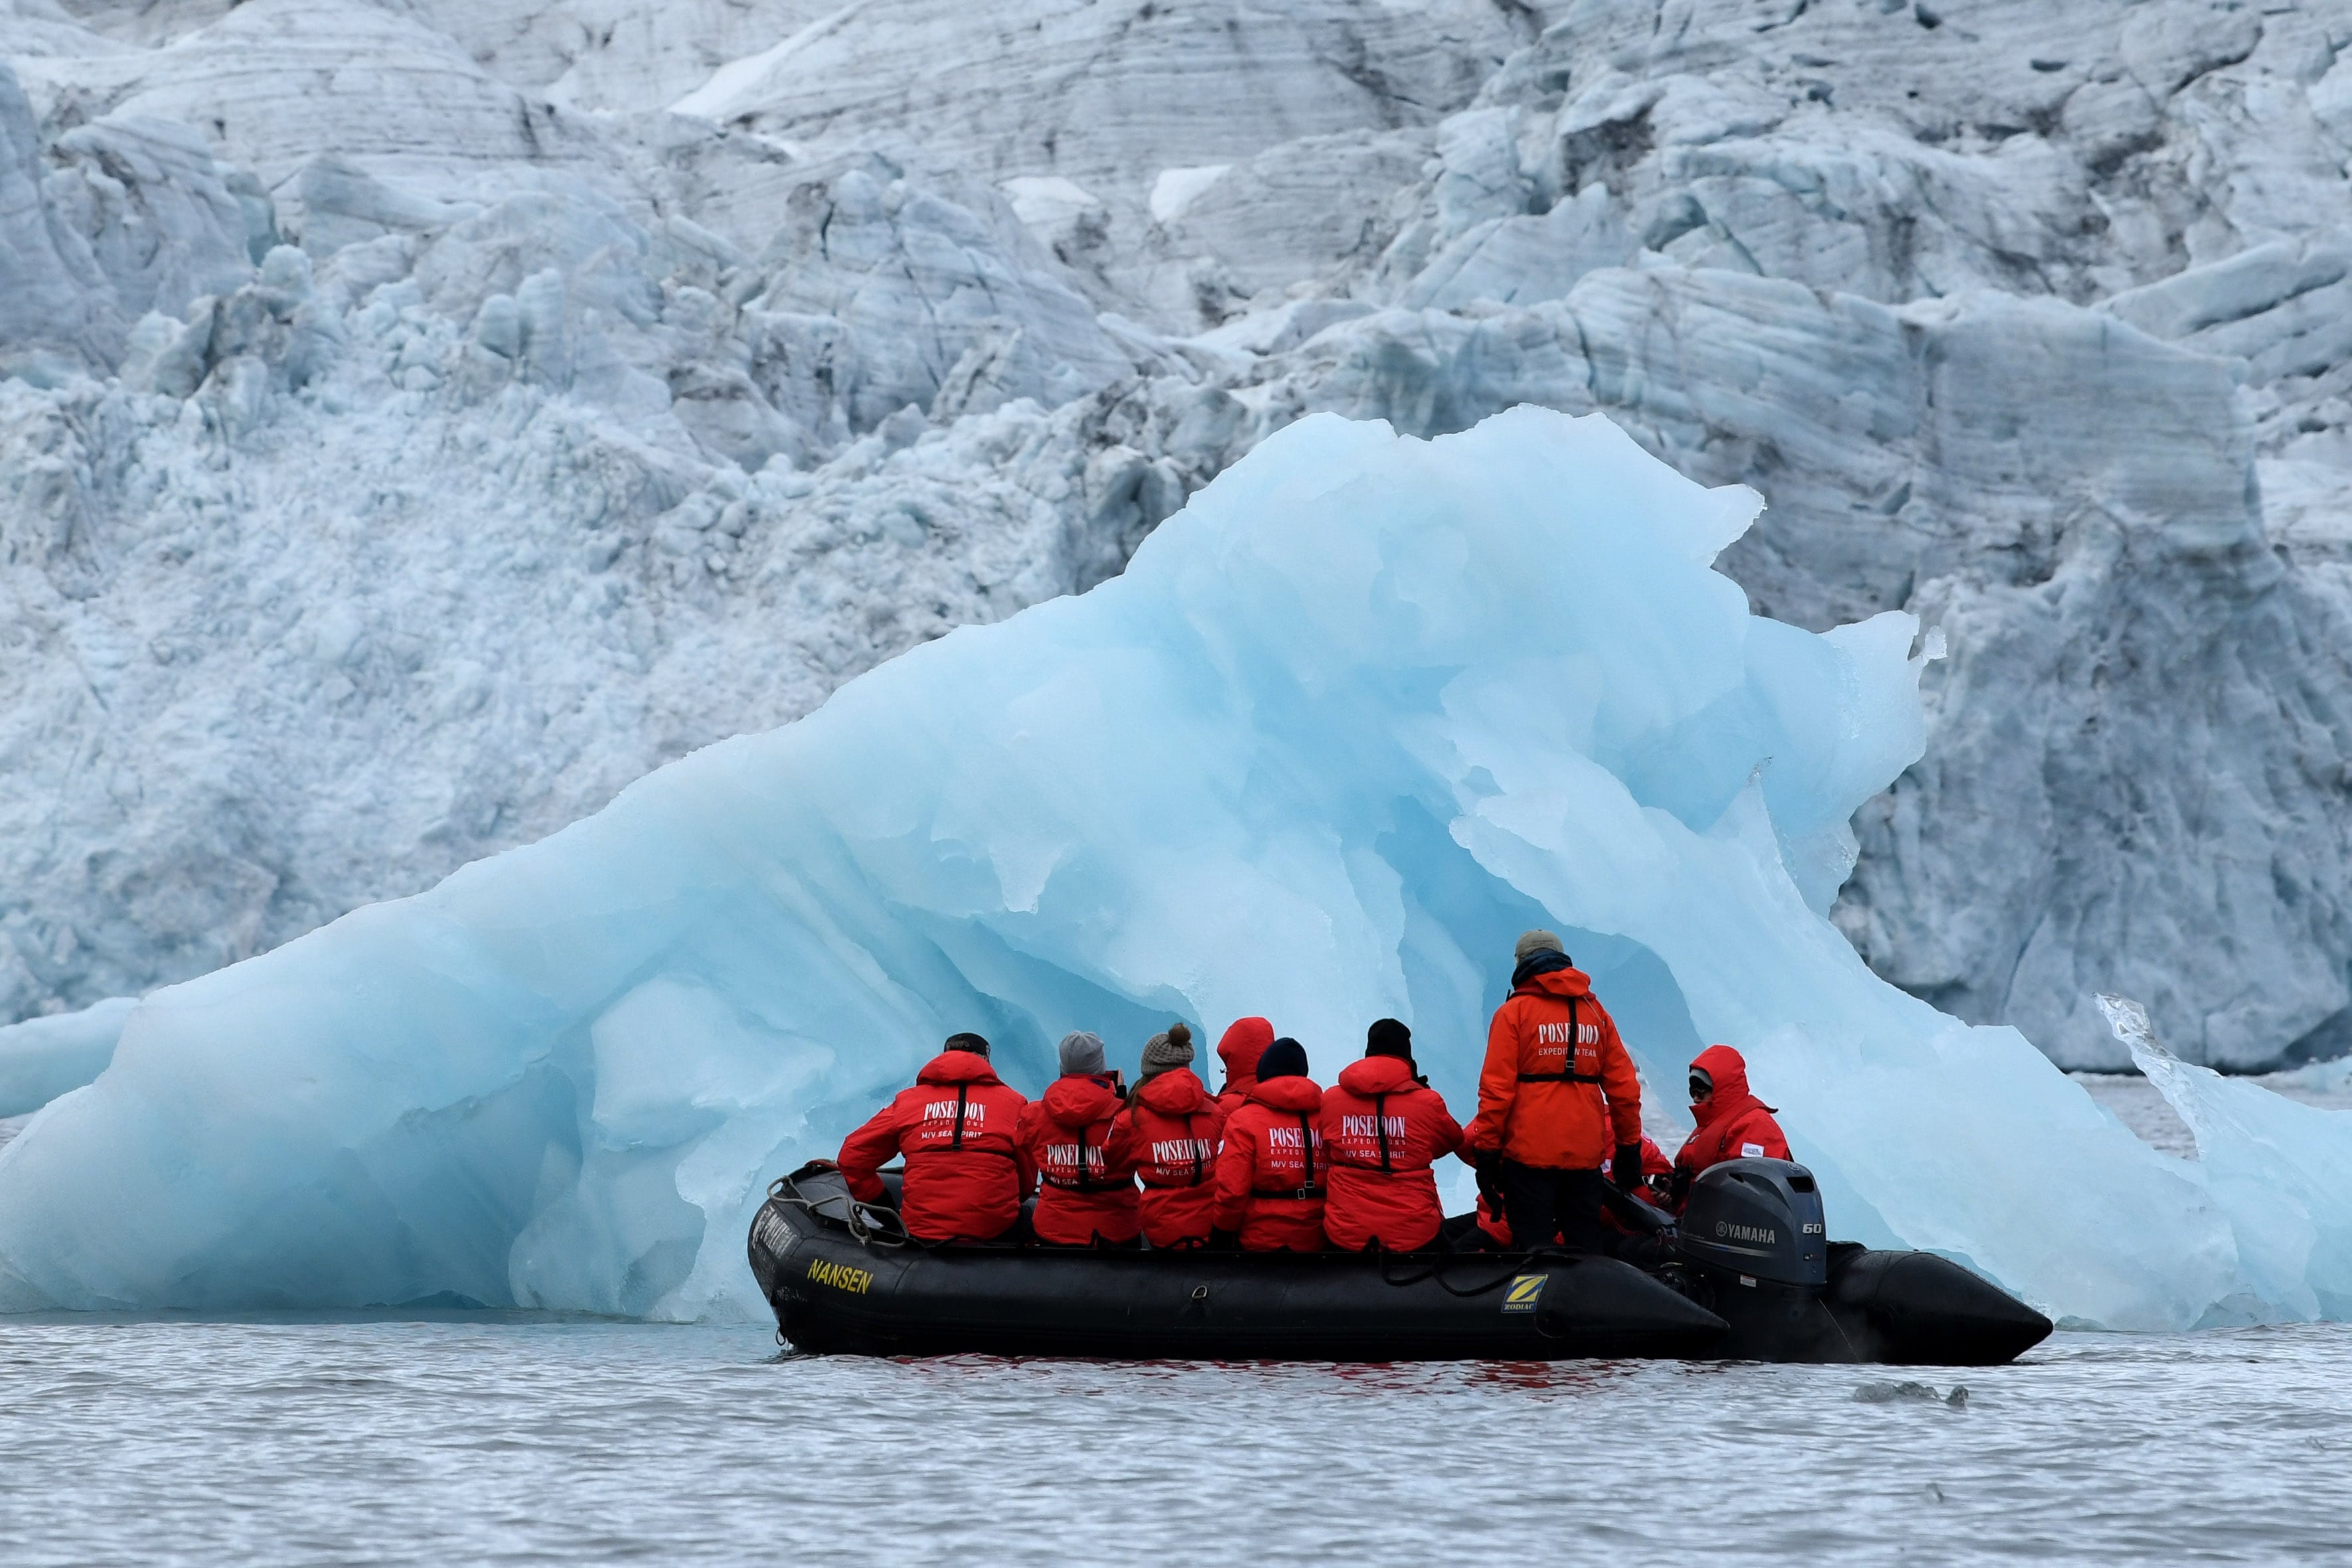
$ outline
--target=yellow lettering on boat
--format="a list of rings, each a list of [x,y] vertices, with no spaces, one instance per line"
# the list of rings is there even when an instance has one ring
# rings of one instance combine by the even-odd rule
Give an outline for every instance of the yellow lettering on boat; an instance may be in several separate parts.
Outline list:
[[[867,1293],[874,1277],[869,1271],[821,1259],[812,1259],[805,1277],[811,1281],[854,1293]]]

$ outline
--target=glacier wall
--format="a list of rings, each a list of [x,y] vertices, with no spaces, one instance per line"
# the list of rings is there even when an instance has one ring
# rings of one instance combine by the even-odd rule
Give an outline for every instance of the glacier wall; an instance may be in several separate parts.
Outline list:
[[[1752,490],[1701,488],[1650,458],[1608,420],[1520,408],[1433,443],[1320,415],[1273,436],[1147,539],[1122,576],[984,628],[962,628],[866,674],[793,725],[719,743],[648,775],[586,821],[140,1004],[98,1080],[47,1105],[0,1154],[0,1308],[359,1305],[438,1298],[669,1317],[756,1312],[740,1240],[767,1178],[835,1143],[955,1027],[982,1028],[1016,1084],[1041,1089],[1060,1032],[1094,1027],[1129,1057],[1172,1014],[1210,1024],[1264,1011],[1335,1071],[1373,1016],[1406,1017],[1440,1088],[1465,1105],[1518,929],[1556,922],[1615,1010],[1648,1080],[1670,1086],[1704,1040],[1741,1044],[1846,1236],[1946,1250],[2064,1317],[2131,1328],[2343,1309],[2327,1282],[2294,1279],[2197,1170],[2144,1146],[2011,1028],[1968,1026],[1875,978],[1824,915],[1855,853],[1848,818],[1922,750],[1917,622],[1897,612],[1821,634],[1758,616],[1713,563],[1756,516]],[[2340,1225],[2341,1192],[2297,1187],[2296,1200]],[[2263,1166],[2229,1179],[2293,1187],[2305,1173]]]
[[[814,0],[0,0],[0,1021],[67,1010],[205,972],[572,822],[666,760],[807,712],[841,681],[932,637],[1098,583],[1209,478],[1303,414],[1329,409],[1434,436],[1518,402],[1607,414],[1682,473],[1758,489],[1769,510],[1723,562],[1759,611],[1815,629],[1900,608],[1947,632],[1952,655],[1922,677],[1933,745],[1858,820],[1863,854],[1834,917],[1880,974],[1965,1019],[2011,1023],[2069,1064],[2128,1062],[2086,998],[2101,988],[2146,997],[2183,1059],[2252,1068],[2352,1049],[2352,846],[2347,839],[2352,378],[2352,23],[2320,0],[1298,0],[1292,5]]]

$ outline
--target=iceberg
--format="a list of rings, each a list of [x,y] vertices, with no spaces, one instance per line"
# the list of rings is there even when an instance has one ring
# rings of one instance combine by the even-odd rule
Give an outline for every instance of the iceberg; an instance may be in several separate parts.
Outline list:
[[[2196,1141],[2201,1176],[2231,1223],[2248,1289],[2242,1298],[2216,1305],[2216,1321],[2236,1314],[2251,1321],[2352,1318],[2352,1113],[2303,1104],[2249,1081],[2226,1078],[2208,1068],[2182,1061],[2158,1040],[2142,1005],[2104,994],[2095,1001],[2137,1065],[2179,1116]],[[2316,1074],[2305,1075],[2315,1086],[2329,1081]]]
[[[1268,439],[1147,539],[1122,576],[988,626],[961,628],[861,676],[797,723],[713,745],[641,779],[602,812],[407,899],[367,907],[265,955],[145,997],[96,1080],[47,1104],[0,1153],[0,1309],[356,1306],[432,1299],[667,1318],[757,1314],[742,1236],[768,1180],[836,1142],[954,1029],[980,1028],[1016,1086],[1042,1089],[1060,1032],[1093,1028],[1127,1057],[1175,1016],[1213,1030],[1244,1012],[1270,1015],[1328,1078],[1382,1014],[1410,1021],[1434,1083],[1465,1110],[1518,930],[1553,925],[1619,1018],[1647,1082],[1671,1088],[1705,1042],[1739,1045],[1845,1237],[1955,1257],[2058,1317],[2123,1328],[2185,1327],[2252,1300],[2286,1316],[2341,1304],[2191,1166],[2148,1150],[2011,1028],[1968,1026],[1876,979],[1824,915],[1855,856],[1848,819],[1923,750],[1916,622],[1897,612],[1818,635],[1759,616],[1714,563],[1760,510],[1746,488],[1703,489],[1647,455],[1609,421],[1520,407],[1430,442],[1324,415]],[[2299,1190],[2305,1212],[2341,1227],[2344,1184]],[[2309,1160],[2271,1173],[2290,1184],[2326,1172]]]
[[[109,1063],[125,1020],[136,1005],[136,998],[112,998],[77,1012],[37,1018],[0,1028],[0,1119],[15,1118],[37,1110],[67,1092],[91,1082]]]

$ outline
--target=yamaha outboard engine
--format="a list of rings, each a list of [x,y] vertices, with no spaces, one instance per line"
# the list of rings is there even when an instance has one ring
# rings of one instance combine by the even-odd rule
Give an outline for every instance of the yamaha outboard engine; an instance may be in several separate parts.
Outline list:
[[[1846,1336],[1822,1300],[1828,1278],[1828,1246],[1823,1210],[1814,1177],[1801,1164],[1771,1159],[1740,1159],[1712,1165],[1693,1181],[1675,1247],[1688,1293],[1731,1325],[1717,1353],[1728,1357],[1796,1361],[1843,1361],[1856,1358]]]
[[[1715,1164],[1695,1178],[1681,1221],[1678,1251],[1685,1261],[1753,1280],[1819,1290],[1826,1284],[1828,1251],[1823,1210],[1815,1181],[1806,1168],[1790,1162],[1767,1159],[1741,1159]]]

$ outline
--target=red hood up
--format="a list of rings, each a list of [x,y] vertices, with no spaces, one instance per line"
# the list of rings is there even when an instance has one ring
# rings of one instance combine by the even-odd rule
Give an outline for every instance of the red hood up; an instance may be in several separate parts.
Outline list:
[[[1591,983],[1586,973],[1571,966],[1532,976],[1516,988],[1518,993],[1538,992],[1563,997],[1585,997],[1591,995]]]
[[[1708,1046],[1691,1064],[1691,1068],[1709,1073],[1714,1088],[1706,1102],[1692,1106],[1697,1127],[1706,1127],[1721,1116],[1752,1100],[1744,1058],[1735,1048],[1720,1044]]]
[[[1312,1112],[1320,1110],[1324,1091],[1310,1079],[1302,1076],[1289,1076],[1255,1082],[1246,1090],[1249,1100],[1285,1112]]]
[[[1136,1091],[1136,1102],[1158,1113],[1173,1116],[1190,1115],[1207,1109],[1212,1100],[1201,1080],[1190,1068],[1177,1068],[1158,1074],[1143,1082]]]
[[[940,1053],[925,1065],[917,1075],[917,1081],[923,1084],[940,1085],[969,1084],[975,1086],[1002,1084],[988,1058],[976,1053],[961,1050],[948,1050]]]
[[[1412,1064],[1404,1058],[1390,1057],[1369,1057],[1350,1064],[1341,1070],[1337,1080],[1338,1087],[1356,1095],[1368,1098],[1375,1095],[1395,1093],[1414,1085]]]
[[[1066,1129],[1081,1129],[1116,1114],[1124,1101],[1105,1078],[1088,1075],[1061,1077],[1049,1085],[1041,1099],[1047,1119]]]
[[[1244,1089],[1255,1079],[1256,1063],[1276,1037],[1270,1021],[1258,1016],[1238,1019],[1223,1034],[1216,1049],[1224,1068],[1226,1089]]]

